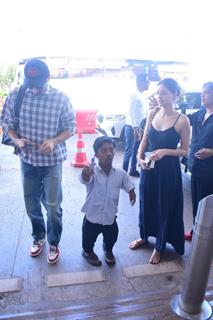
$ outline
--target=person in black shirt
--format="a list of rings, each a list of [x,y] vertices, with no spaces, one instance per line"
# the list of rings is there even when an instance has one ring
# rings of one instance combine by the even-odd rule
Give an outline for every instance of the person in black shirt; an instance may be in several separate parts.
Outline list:
[[[189,117],[192,128],[192,137],[191,141],[189,158],[188,162],[188,166],[191,173],[191,189],[192,197],[193,215],[194,223],[198,207],[199,201],[209,195],[213,194],[213,82],[208,82],[203,85],[201,96],[203,107],[202,109],[191,115]],[[193,229],[189,232],[185,233],[185,240],[191,241],[193,232]]]

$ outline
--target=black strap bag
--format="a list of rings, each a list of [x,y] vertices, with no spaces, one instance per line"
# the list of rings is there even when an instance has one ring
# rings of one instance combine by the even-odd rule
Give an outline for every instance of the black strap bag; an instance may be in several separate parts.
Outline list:
[[[14,106],[14,110],[15,120],[14,127],[14,131],[18,134],[19,119],[20,111],[22,103],[26,90],[27,89],[23,86],[20,86],[16,100]],[[14,143],[13,142],[9,136],[3,130],[3,134],[1,143],[10,146],[15,147]]]

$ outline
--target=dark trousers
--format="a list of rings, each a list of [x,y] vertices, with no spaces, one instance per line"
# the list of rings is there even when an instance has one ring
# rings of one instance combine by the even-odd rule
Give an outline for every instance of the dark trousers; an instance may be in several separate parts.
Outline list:
[[[103,236],[103,242],[104,250],[110,252],[111,252],[113,247],[117,240],[118,236],[118,226],[115,217],[114,223],[111,225],[102,225],[94,223],[89,222],[85,216],[83,220],[82,231],[82,245],[83,249],[86,253],[90,253],[94,251],[93,250],[97,237],[101,232]]]
[[[191,189],[192,197],[193,213],[193,217],[195,222],[195,217],[197,212],[199,201],[209,195],[213,194],[213,181],[212,177],[197,177],[192,174],[191,177]]]

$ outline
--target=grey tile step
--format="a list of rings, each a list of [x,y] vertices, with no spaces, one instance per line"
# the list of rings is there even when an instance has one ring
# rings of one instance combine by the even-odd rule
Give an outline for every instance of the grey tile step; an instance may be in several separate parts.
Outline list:
[[[14,314],[0,314],[0,320],[15,320],[19,319],[24,320],[29,320],[38,319],[42,320],[46,319],[50,320],[57,319],[61,320],[65,319],[74,320],[86,319],[101,320],[117,320],[121,319],[130,320],[178,320],[180,318],[174,314],[170,307],[170,300],[177,292],[174,290],[167,290],[165,289],[156,291],[146,292],[143,294],[113,299],[95,299],[95,301],[72,305],[68,307],[34,312]],[[206,299],[213,307],[213,286],[209,286],[206,295]]]

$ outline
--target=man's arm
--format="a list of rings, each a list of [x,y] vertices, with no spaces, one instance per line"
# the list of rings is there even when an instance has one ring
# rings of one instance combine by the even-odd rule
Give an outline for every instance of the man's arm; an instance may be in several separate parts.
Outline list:
[[[75,115],[69,98],[67,96],[66,103],[64,103],[63,108],[62,107],[59,123],[59,127],[58,129],[59,133],[54,137],[43,142],[39,148],[38,148],[42,153],[47,154],[51,153],[56,145],[64,142],[68,139],[73,135],[74,135],[75,127]]]
[[[139,111],[141,104],[141,103],[137,98],[133,98],[131,103],[130,110],[131,120],[133,129],[134,128],[139,128],[139,125],[138,122],[143,119],[140,119],[141,113]]]
[[[206,159],[213,156],[213,149],[205,148],[203,148],[199,150],[193,155],[198,159],[201,160]]]
[[[3,106],[3,108],[1,116],[1,124],[4,131],[14,143],[18,148],[22,148],[26,144],[30,143],[30,141],[24,138],[22,139],[18,138],[17,134],[14,129],[15,127],[14,122],[15,124],[14,116],[15,118],[14,111],[14,107],[15,101],[17,98],[17,96],[19,88],[16,88],[15,90],[9,93],[7,97]]]
[[[43,142],[39,148],[38,147],[39,151],[40,151],[45,154],[48,154],[54,150],[55,145],[59,144],[65,141],[70,138],[73,134],[74,133],[69,130],[67,130],[65,131],[60,133],[55,137],[51,139],[49,139]]]
[[[70,100],[67,96],[66,104],[65,102],[64,105],[61,111],[61,113],[59,121],[59,128],[60,129],[57,131],[62,133],[68,130],[69,131],[74,135],[76,123],[75,114]]]
[[[25,138],[20,138],[18,137],[16,132],[12,129],[9,129],[7,135],[8,133],[9,138],[11,138],[11,139],[15,145],[17,147],[21,149],[22,148],[27,144],[31,144],[31,141]]]
[[[1,121],[0,123],[5,133],[8,133],[8,130],[14,128],[14,108],[13,110],[14,103],[15,99],[14,101],[15,96],[13,92],[10,92],[6,98],[5,102],[4,103],[1,115]]]
[[[82,170],[81,176],[83,180],[83,181],[88,182],[89,182],[91,178],[94,173],[94,171],[92,167],[93,166],[91,166],[87,165],[89,166],[85,166]]]

